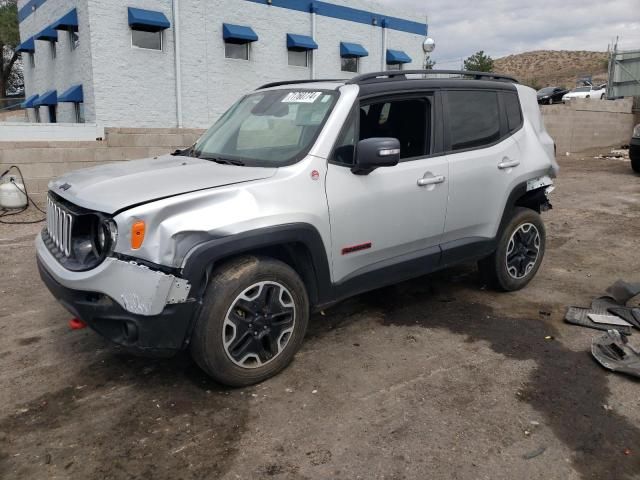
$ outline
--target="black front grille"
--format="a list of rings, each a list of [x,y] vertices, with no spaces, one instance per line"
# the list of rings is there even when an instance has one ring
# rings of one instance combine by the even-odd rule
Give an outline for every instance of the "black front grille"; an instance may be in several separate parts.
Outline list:
[[[72,252],[72,237],[73,227],[75,220],[75,216],[50,196],[47,197],[47,223],[46,230],[54,246],[66,257],[70,257]]]
[[[100,249],[96,247],[96,241],[98,230],[103,222],[107,221],[110,217],[100,212],[93,211],[82,208],[64,199],[53,192],[49,192],[47,200],[47,223],[42,232],[42,238],[47,248],[60,264],[69,270],[80,271],[92,269],[102,262],[108,253],[107,249]]]

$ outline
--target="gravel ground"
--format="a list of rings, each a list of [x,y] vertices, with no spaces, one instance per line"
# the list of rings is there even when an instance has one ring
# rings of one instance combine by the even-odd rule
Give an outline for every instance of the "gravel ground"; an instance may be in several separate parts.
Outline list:
[[[307,478],[366,479],[625,479],[640,478],[640,382],[604,370],[589,357],[590,341],[598,332],[562,323],[566,305],[586,305],[618,278],[640,281],[639,233],[640,181],[625,161],[574,155],[560,158],[562,170],[553,197],[554,209],[544,215],[548,231],[548,252],[537,278],[523,291],[503,295],[483,289],[473,266],[464,266],[352,298],[314,317],[304,345],[291,366],[275,378],[251,388],[232,390],[211,382],[185,354],[172,359],[154,360],[129,356],[88,330],[69,331],[68,316],[39,281],[34,262],[33,239],[40,225],[0,226],[0,479],[88,478],[201,479]],[[640,345],[639,333],[630,338]]]

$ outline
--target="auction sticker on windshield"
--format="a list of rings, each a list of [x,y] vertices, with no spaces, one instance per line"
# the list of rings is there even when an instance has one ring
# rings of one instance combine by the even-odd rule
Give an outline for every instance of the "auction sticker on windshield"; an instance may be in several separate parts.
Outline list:
[[[284,103],[314,103],[323,92],[311,92],[307,91],[305,92],[291,92],[286,95],[281,102]]]

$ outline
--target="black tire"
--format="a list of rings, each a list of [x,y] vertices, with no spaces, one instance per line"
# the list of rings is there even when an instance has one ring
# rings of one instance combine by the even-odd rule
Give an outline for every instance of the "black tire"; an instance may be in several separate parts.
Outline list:
[[[631,164],[633,171],[640,174],[640,157],[636,157],[631,159]]]
[[[545,227],[539,214],[531,209],[521,207],[517,207],[512,218],[501,233],[496,251],[490,256],[480,261],[478,265],[483,279],[493,288],[503,291],[515,291],[523,288],[530,282],[537,272],[543,260],[546,243]],[[511,256],[511,261],[507,261],[507,253],[511,245],[512,235],[514,239],[514,244]],[[537,243],[535,234],[537,232]],[[535,260],[533,259],[535,251]]]
[[[289,364],[302,344],[309,318],[309,300],[304,284],[296,272],[283,262],[271,258],[248,255],[231,260],[215,270],[205,293],[203,307],[195,326],[191,342],[191,353],[197,364],[214,379],[223,384],[236,387],[251,385],[266,380],[279,372]],[[282,327],[291,317],[293,322]],[[275,313],[279,307],[283,311]],[[291,332],[282,332],[290,328]]]

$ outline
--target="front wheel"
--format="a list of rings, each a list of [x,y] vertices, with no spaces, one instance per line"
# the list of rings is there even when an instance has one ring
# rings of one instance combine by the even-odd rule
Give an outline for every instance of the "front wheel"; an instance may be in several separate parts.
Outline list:
[[[191,352],[196,363],[216,381],[231,386],[246,386],[260,382],[278,373],[290,363],[303,341],[309,318],[309,300],[303,283],[297,273],[286,264],[271,258],[252,256],[245,256],[230,261],[215,271],[205,293],[203,307],[192,336]]]
[[[546,235],[544,225],[539,214],[529,208],[518,207],[510,221],[501,233],[496,250],[492,255],[479,262],[479,268],[482,276],[491,286],[503,291],[513,291],[521,289],[529,283],[538,271],[544,255],[546,242]]]
[[[550,105],[554,104],[553,103],[553,98],[549,98],[548,103]]]

